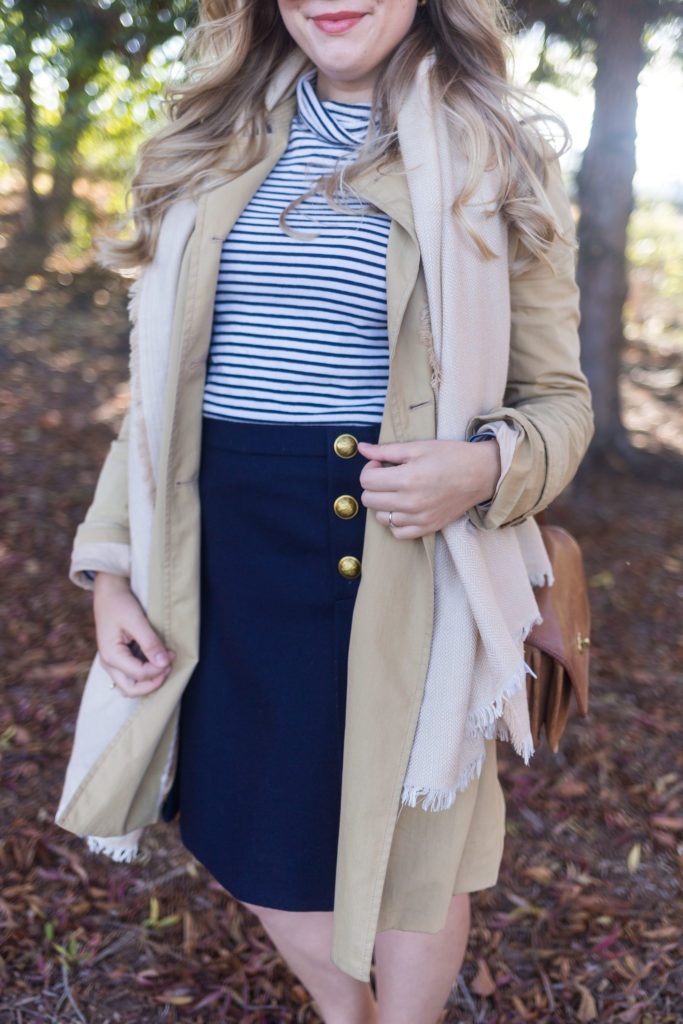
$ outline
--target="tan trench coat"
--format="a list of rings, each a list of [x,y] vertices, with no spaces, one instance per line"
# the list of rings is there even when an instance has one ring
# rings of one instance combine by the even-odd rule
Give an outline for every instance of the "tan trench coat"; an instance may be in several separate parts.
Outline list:
[[[400,793],[421,701],[433,630],[433,537],[399,542],[369,514],[367,520],[361,582],[355,606],[349,656],[348,701],[342,805],[335,904],[334,960],[346,973],[367,979],[376,931],[391,927],[434,932],[443,926],[451,893],[481,889],[495,883],[502,847],[504,804],[496,776],[494,743],[489,743],[484,773],[448,811],[434,813],[400,806]],[[201,197],[196,224],[184,254],[175,308],[160,473],[157,486],[148,616],[177,656],[171,673],[161,689],[139,700],[134,715],[101,755],[58,818],[60,825],[79,834],[119,835],[159,819],[159,790],[173,742],[179,699],[197,658],[199,603],[199,515],[197,486],[203,387],[221,245],[241,211],[285,149],[294,103],[290,99],[273,112],[267,157],[250,171]],[[571,479],[591,437],[592,421],[589,393],[579,366],[577,291],[574,282],[574,252],[557,242],[552,253],[553,268],[540,264],[512,281],[512,335],[507,389],[498,408],[486,410],[468,426],[468,436],[489,421],[506,419],[520,432],[513,461],[488,511],[471,510],[470,518],[477,528],[490,529],[516,523],[546,506]],[[426,294],[405,177],[397,164],[390,173],[366,175],[359,191],[392,219],[387,254],[387,291],[390,377],[380,441],[431,439],[435,436],[435,397],[423,316]],[[84,569],[125,573],[129,560],[126,488],[127,436],[125,424],[102,469],[94,500],[76,536],[71,576],[84,586]],[[548,192],[566,231],[573,231],[569,205],[556,170]]]

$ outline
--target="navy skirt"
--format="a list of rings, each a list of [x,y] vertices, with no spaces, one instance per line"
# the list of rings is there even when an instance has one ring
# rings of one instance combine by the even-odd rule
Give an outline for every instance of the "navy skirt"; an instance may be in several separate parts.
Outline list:
[[[355,440],[377,441],[379,427],[237,423],[205,418],[203,428],[200,480],[202,555],[200,658],[181,702],[177,774],[162,814],[167,821],[179,811],[182,841],[228,891],[242,901],[290,911],[328,911],[332,909],[339,819],[348,647],[353,607],[360,578],[365,511],[360,501],[359,475],[365,460],[355,450]]]

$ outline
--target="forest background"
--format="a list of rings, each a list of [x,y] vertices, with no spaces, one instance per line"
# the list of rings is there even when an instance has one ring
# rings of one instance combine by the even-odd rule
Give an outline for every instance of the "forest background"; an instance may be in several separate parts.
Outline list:
[[[306,994],[284,968],[258,927],[181,847],[176,826],[151,829],[141,864],[110,866],[51,825],[93,639],[88,600],[65,581],[71,536],[89,501],[96,473],[127,403],[125,282],[97,268],[92,237],[122,213],[127,180],[140,142],[163,114],[163,91],[194,15],[192,3],[136,0],[0,0],[0,566],[0,652],[3,668],[0,722],[0,1024],[30,1022],[254,1021],[318,1020]],[[638,87],[651,70],[667,65],[678,88],[661,117],[662,133],[680,134],[682,4],[677,0],[521,0],[516,4],[518,77],[535,85],[552,107],[564,96],[594,108],[586,149],[569,153],[565,163],[578,221],[584,364],[595,396],[597,435],[580,478],[554,507],[551,518],[571,528],[582,544],[590,580],[593,616],[591,717],[571,724],[558,756],[541,749],[530,769],[521,769],[501,751],[501,774],[508,802],[508,839],[500,886],[475,900],[472,946],[444,1020],[569,1022],[574,1020],[653,1024],[683,1020],[680,874],[683,857],[683,769],[680,746],[683,410],[683,184],[680,165],[662,173],[662,188],[635,193]]]

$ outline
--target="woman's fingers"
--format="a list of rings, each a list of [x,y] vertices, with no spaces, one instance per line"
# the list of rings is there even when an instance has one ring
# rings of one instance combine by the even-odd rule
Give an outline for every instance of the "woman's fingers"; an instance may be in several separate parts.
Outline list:
[[[364,490],[361,495],[362,504],[367,508],[376,511],[389,511],[410,513],[412,509],[411,503],[409,495],[404,495],[399,492],[383,491],[376,491]]]
[[[430,455],[429,449],[425,450],[425,442],[408,442],[400,444],[391,444],[373,447],[390,450],[382,453],[382,457],[391,453],[393,457],[389,465],[374,458],[365,465],[360,475],[360,483],[363,488],[370,491],[414,492],[429,483],[430,472],[426,476],[424,468],[425,454],[428,459]],[[398,458],[400,452],[404,457]]]
[[[420,514],[416,511],[413,493],[400,490],[401,483],[405,482],[405,467],[400,464],[385,466],[376,459],[371,459],[362,470],[359,481],[364,489],[361,495],[361,502],[366,508],[375,512],[377,520],[381,525],[390,527],[394,536],[398,539],[414,539],[431,531],[420,526]],[[388,454],[397,457],[405,454],[407,446],[402,444],[380,445],[363,444],[364,449],[380,450],[383,457]],[[400,489],[389,489],[393,483]],[[369,455],[370,451],[362,453]]]
[[[393,536],[399,540],[416,539],[434,531],[431,527],[422,523],[419,516],[411,516],[410,513],[392,511],[379,511],[375,513],[377,521],[382,525],[389,528]]]
[[[128,696],[141,696],[155,689],[163,683],[170,669],[175,654],[166,649],[160,638],[149,622],[142,608],[131,591],[127,580],[107,574],[100,574],[96,577],[94,607],[98,647],[100,658],[120,690]]]
[[[170,664],[173,656],[171,652],[167,650],[156,633],[151,626],[147,618],[138,603],[134,598],[135,604],[129,605],[126,624],[137,647],[149,664],[150,670],[153,665],[157,673],[160,668],[167,668]],[[149,673],[145,673],[148,678]]]
[[[365,459],[375,460],[380,464],[387,462],[397,464],[403,463],[419,455],[422,442],[397,442],[378,444],[372,444],[368,442],[358,442],[358,449]]]
[[[412,521],[409,514],[393,510],[389,511],[380,511],[376,512],[376,519],[382,525],[390,527],[394,530],[411,525],[416,525],[414,518]]]
[[[390,528],[392,534],[396,540],[413,540],[418,539],[428,534],[433,532],[431,529],[423,528],[417,525],[407,525],[409,526],[399,527],[394,526]]]
[[[134,655],[131,650],[128,642],[122,639],[105,636],[101,640],[99,645],[101,658],[110,666],[117,670],[135,682],[143,682],[163,677],[167,674],[170,668],[170,662],[166,667],[162,668],[155,666],[148,661],[144,662]]]
[[[157,689],[165,680],[167,672],[159,673],[155,677],[142,681],[136,680],[130,677],[124,672],[108,663],[102,658],[103,664],[115,685],[121,693],[128,697],[136,697],[143,696]]]
[[[385,465],[373,459],[364,466],[360,474],[360,482],[363,487],[371,490],[382,489],[392,489],[397,486],[405,479],[407,467],[405,463]]]

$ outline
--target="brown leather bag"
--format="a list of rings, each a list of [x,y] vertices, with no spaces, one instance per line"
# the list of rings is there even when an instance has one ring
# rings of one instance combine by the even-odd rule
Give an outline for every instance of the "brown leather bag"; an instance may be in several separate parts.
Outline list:
[[[545,726],[547,741],[552,751],[556,752],[567,721],[573,691],[581,717],[586,717],[588,712],[590,620],[587,584],[580,547],[575,539],[560,526],[540,525],[541,531],[553,570],[554,586],[535,588],[535,595],[543,621],[532,629],[525,642],[525,659],[537,678],[527,675],[527,688],[533,743],[538,744],[541,726]]]

